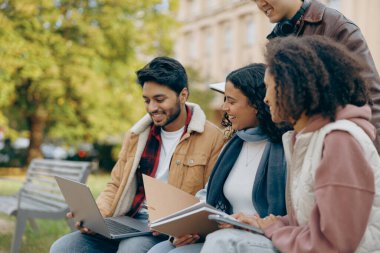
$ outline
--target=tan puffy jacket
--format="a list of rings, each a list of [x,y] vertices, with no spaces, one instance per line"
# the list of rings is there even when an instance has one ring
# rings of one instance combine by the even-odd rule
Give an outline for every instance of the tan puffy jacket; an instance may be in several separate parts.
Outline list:
[[[169,176],[168,183],[181,189],[189,193],[194,194],[204,187],[212,170],[219,153],[224,143],[224,138],[221,130],[211,123],[207,121],[204,113],[197,104],[187,103],[193,111],[192,118],[189,124],[187,132],[181,139],[174,152],[169,169]],[[149,134],[150,126],[152,122],[149,115],[145,115],[141,120],[134,125],[126,135],[118,160],[111,174],[111,180],[97,199],[97,203],[103,216],[107,217],[124,215],[129,211],[136,192],[136,171]]]

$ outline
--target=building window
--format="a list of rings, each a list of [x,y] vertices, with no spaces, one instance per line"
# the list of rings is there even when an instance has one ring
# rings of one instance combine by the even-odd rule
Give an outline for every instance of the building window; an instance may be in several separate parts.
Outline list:
[[[226,26],[224,30],[224,49],[228,51],[230,51],[232,47],[232,30],[230,26]]]
[[[190,60],[194,60],[196,57],[196,46],[194,34],[190,33],[186,35],[187,54],[187,59]]]
[[[216,8],[217,4],[217,0],[207,0],[207,8],[210,10],[212,10]]]
[[[193,17],[197,15],[198,13],[198,8],[197,1],[195,0],[188,0],[188,4],[191,16],[193,16]]]
[[[246,22],[246,43],[248,46],[252,46],[254,43],[256,39],[256,29],[255,24],[251,18]]]
[[[208,56],[212,56],[213,47],[214,43],[213,34],[212,36],[211,32],[207,32],[206,34],[205,43],[205,55]]]

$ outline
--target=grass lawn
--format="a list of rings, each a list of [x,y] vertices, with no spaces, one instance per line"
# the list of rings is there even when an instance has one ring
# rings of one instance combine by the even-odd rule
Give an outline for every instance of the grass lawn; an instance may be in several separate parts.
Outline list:
[[[35,231],[27,224],[22,241],[20,253],[42,253],[49,252],[50,245],[57,239],[70,231],[67,223],[63,220],[59,220],[37,219],[36,221],[39,227],[39,231]],[[0,213],[0,253],[9,253],[14,227],[15,218]],[[95,197],[97,197],[106,184],[111,175],[107,174],[101,175],[98,174],[94,175],[90,175],[87,182]],[[10,180],[0,180],[0,195],[11,195],[16,193],[21,185],[23,178],[22,176],[14,178],[14,177]]]

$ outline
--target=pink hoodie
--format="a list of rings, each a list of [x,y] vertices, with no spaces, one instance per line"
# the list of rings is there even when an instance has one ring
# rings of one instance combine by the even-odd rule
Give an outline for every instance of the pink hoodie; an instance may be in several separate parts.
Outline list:
[[[264,230],[266,235],[282,253],[313,252],[329,253],[334,252],[353,252],[357,249],[366,229],[374,197],[375,187],[373,170],[364,158],[360,145],[349,133],[342,131],[334,131],[326,136],[321,161],[316,173],[314,186],[316,202],[307,225],[299,226],[292,210],[288,210],[288,215],[280,218],[281,219]],[[338,110],[336,119],[347,119],[359,125],[373,141],[376,135],[374,126],[370,124],[371,111],[368,106],[359,107],[348,105]],[[315,131],[328,124],[329,120],[323,118],[319,115],[310,118],[306,127],[303,132],[310,132]]]

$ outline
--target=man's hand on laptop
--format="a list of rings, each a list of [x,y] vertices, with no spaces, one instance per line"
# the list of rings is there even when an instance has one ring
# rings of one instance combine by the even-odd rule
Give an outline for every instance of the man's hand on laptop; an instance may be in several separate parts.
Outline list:
[[[83,222],[81,221],[77,221],[75,224],[76,228],[82,233],[87,234],[93,234],[95,233],[88,228],[83,226]],[[66,215],[67,218],[74,218],[74,213],[72,212],[68,212]]]

